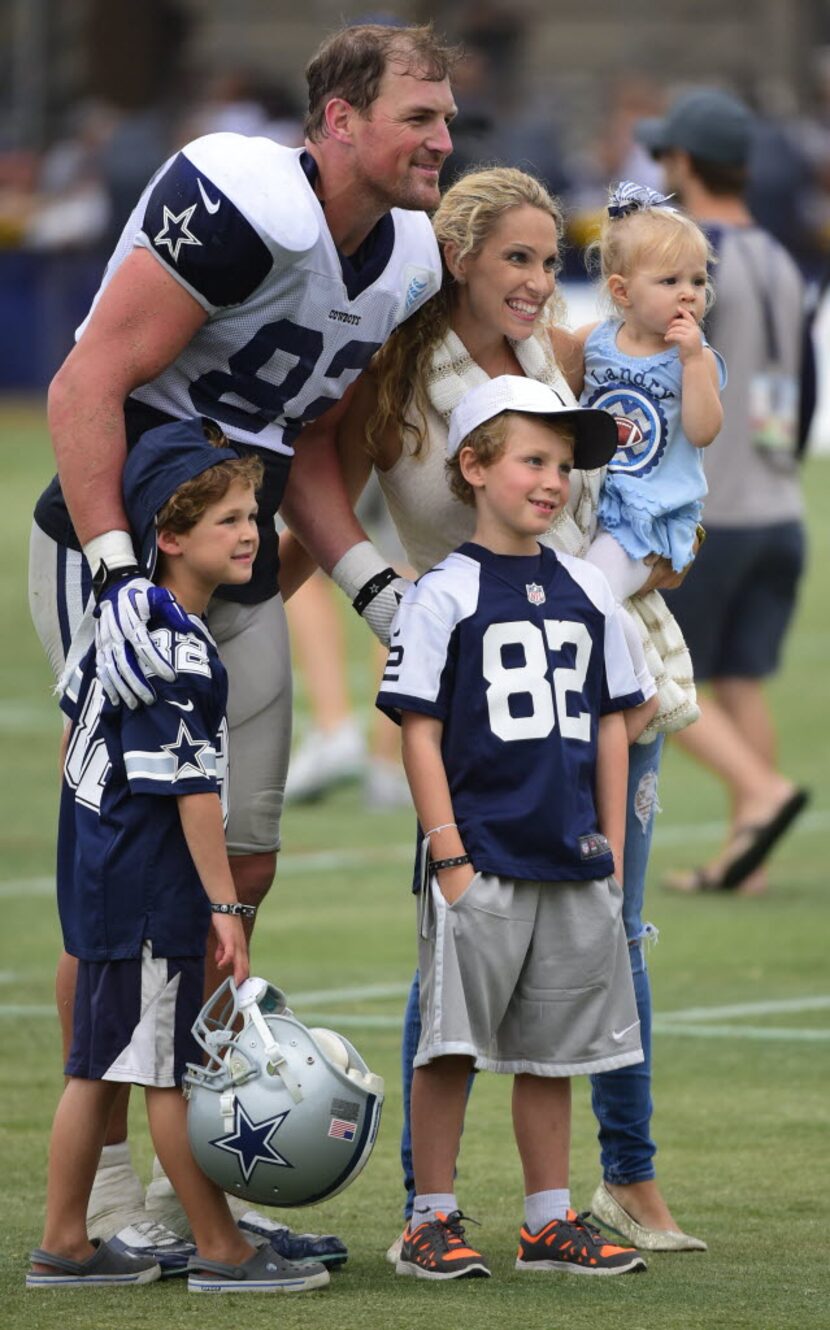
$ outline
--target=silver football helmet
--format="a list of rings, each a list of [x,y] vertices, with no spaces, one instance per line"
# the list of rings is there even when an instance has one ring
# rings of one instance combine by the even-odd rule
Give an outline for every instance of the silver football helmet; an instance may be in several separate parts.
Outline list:
[[[203,1171],[225,1191],[259,1204],[290,1207],[314,1204],[337,1194],[352,1182],[364,1166],[375,1144],[384,1092],[383,1079],[371,1073],[350,1041],[330,1030],[305,1028],[291,1012],[281,991],[260,978],[250,978],[237,989],[232,979],[226,980],[206,1004],[193,1027],[193,1035],[209,1057],[205,1066],[188,1065],[183,1084],[188,1103],[188,1132],[193,1155]]]

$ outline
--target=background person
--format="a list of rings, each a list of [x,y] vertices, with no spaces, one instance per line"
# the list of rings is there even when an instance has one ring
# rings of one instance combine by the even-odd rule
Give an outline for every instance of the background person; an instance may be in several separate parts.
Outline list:
[[[774,721],[764,694],[763,680],[775,672],[794,609],[805,560],[805,534],[797,459],[805,305],[804,286],[797,267],[782,245],[755,223],[746,205],[747,168],[754,137],[754,119],[742,102],[725,92],[699,87],[677,101],[663,119],[641,122],[638,136],[662,163],[666,186],[707,232],[719,259],[714,274],[716,300],[706,332],[728,361],[729,381],[723,393],[724,425],[718,444],[707,459],[708,494],[703,514],[708,537],[691,575],[669,601],[690,647],[697,681],[708,681],[712,690],[700,698],[701,719],[677,737],[679,745],[723,782],[729,801],[729,830],[724,848],[704,866],[670,874],[665,885],[686,891],[734,888],[757,892],[766,888],[764,860],[807,802],[807,793],[778,770]]]

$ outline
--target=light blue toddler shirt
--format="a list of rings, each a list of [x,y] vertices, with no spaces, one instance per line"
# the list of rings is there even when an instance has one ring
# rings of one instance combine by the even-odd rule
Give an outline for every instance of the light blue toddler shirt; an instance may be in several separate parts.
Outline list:
[[[649,357],[632,357],[620,351],[615,343],[621,321],[611,318],[599,324],[585,340],[585,380],[580,405],[610,411],[620,423],[621,442],[607,469],[598,510],[598,520],[632,558],[641,559],[654,551],[669,560],[678,572],[689,563],[707,489],[701,449],[692,445],[683,433],[681,422],[682,364],[676,346]],[[722,357],[715,351],[721,389],[726,383],[726,369]]]

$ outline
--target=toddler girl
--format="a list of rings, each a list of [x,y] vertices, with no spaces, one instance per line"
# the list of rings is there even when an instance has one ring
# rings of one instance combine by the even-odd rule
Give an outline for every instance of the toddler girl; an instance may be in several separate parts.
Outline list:
[[[706,486],[700,450],[712,442],[723,424],[720,390],[727,380],[722,358],[708,346],[699,326],[712,296],[706,265],[713,259],[707,238],[696,223],[655,191],[624,181],[613,192],[597,246],[602,278],[616,313],[610,319],[584,327],[577,335],[584,347],[585,375],[581,405],[608,410],[617,417],[619,447],[607,469],[598,511],[599,531],[587,557],[604,571],[619,601],[634,594],[649,577],[648,555],[666,557],[678,573],[692,560]]]

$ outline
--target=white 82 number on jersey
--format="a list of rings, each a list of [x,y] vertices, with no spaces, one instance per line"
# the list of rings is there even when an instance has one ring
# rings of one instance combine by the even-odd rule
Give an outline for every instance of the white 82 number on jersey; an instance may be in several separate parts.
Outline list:
[[[586,625],[577,621],[544,620],[544,636],[537,626],[526,621],[493,624],[486,630],[483,640],[483,674],[488,683],[486,694],[491,727],[494,734],[505,741],[544,738],[553,732],[558,719],[560,732],[563,737],[587,742],[590,738],[590,712],[581,711],[575,715],[569,715],[567,693],[582,694],[592,651],[592,641]],[[574,666],[554,668],[550,679],[548,650],[559,651],[567,643],[575,648]],[[528,715],[516,716],[511,714],[510,698],[519,694],[531,698],[531,709]],[[504,653],[506,647],[521,647],[525,662],[517,666],[505,666]]]

